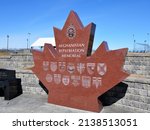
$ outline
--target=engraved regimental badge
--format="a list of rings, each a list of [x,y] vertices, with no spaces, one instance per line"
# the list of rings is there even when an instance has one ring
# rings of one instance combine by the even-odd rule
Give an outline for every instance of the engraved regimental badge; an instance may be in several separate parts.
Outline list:
[[[76,30],[74,26],[73,25],[72,23],[67,29],[66,31],[66,35],[69,39],[73,39],[76,35]]]

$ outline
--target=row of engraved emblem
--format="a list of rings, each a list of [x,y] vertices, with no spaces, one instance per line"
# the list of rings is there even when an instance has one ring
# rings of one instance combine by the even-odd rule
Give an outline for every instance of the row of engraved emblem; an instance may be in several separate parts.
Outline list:
[[[96,88],[100,88],[98,87],[102,86],[102,78],[100,77],[82,76],[70,75],[72,76],[57,74],[47,74],[46,76],[46,80],[48,83],[52,83],[52,82],[58,85],[61,84],[65,85],[63,86],[73,85],[75,87],[80,86],[82,83],[82,87],[87,88],[91,88],[89,87],[94,86]]]
[[[57,72],[55,71],[60,70],[58,71],[62,73],[66,71],[66,70],[71,74],[73,74],[77,69],[77,71],[79,74],[83,74],[87,68],[87,72],[91,75],[94,74],[95,71],[95,69],[100,76],[106,75],[105,74],[107,70],[107,65],[104,63],[76,63],[76,65],[73,63],[59,62],[55,62],[43,61],[43,69],[44,71],[48,71],[49,69],[53,72]]]

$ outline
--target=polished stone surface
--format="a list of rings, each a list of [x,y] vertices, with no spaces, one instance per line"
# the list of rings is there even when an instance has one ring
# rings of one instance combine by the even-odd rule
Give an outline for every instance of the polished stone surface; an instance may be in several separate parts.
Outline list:
[[[120,82],[126,78],[129,74],[123,70],[123,66],[125,59],[126,54],[128,49],[127,48],[111,51],[109,51],[108,47],[106,42],[102,42],[102,43],[95,52],[91,55],[92,48],[95,29],[95,24],[92,23],[84,27],[76,13],[73,11],[71,11],[68,17],[62,30],[54,28],[55,39],[56,43],[56,48],[55,50],[51,44],[45,44],[43,52],[33,50],[33,54],[35,66],[32,69],[32,70],[43,84],[49,91],[48,102],[51,103],[69,107],[91,111],[98,112],[103,108],[102,103],[98,99],[99,96],[106,92]]]

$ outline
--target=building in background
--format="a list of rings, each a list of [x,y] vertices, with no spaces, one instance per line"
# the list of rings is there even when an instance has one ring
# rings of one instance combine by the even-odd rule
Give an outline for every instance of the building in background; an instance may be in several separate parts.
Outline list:
[[[53,47],[56,47],[55,41],[54,37],[50,37],[52,38],[39,38],[33,43],[32,43],[30,47],[32,48],[30,49],[42,49],[43,48],[45,43],[50,44],[52,44]]]

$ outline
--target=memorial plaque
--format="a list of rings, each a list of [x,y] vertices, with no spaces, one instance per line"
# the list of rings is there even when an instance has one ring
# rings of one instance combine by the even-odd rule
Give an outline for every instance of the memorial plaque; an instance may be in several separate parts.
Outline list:
[[[48,96],[48,102],[50,103],[91,111],[98,112],[103,108],[102,103],[98,99],[98,97],[107,91],[126,78],[126,77],[130,75],[123,70],[123,66],[125,59],[126,54],[128,49],[127,48],[115,50],[109,50],[106,42],[102,42],[102,43],[95,52],[91,55],[94,36],[95,30],[95,24],[91,23],[85,27],[82,24],[79,18],[75,12],[71,11],[62,30],[54,28],[55,39],[56,43],[56,49],[50,44],[45,44],[43,52],[35,50],[32,51],[35,65],[32,70],[36,75],[42,83],[49,91]]]

